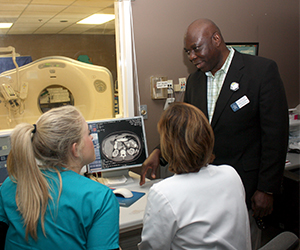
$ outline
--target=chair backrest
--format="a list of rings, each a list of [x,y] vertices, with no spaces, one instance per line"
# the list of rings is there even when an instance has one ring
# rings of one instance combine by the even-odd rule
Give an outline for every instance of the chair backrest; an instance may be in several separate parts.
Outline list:
[[[257,250],[294,250],[298,249],[299,243],[299,239],[295,234],[291,232],[286,231],[281,233],[275,237],[262,247]]]
[[[77,59],[79,61],[91,64],[93,64],[88,56],[89,55],[79,55]]]

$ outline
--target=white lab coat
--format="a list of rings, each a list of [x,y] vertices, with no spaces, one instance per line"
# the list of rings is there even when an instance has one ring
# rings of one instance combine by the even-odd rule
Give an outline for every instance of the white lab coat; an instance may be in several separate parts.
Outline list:
[[[143,250],[154,249],[154,250],[213,249],[220,250],[224,249],[246,250],[251,249],[251,245],[249,221],[247,208],[245,202],[245,193],[243,185],[239,176],[233,168],[227,165],[218,166],[210,165],[209,166],[201,168],[199,172],[185,174],[175,175],[164,180],[156,184],[150,189],[144,217],[144,224],[142,234],[142,240],[139,244],[139,249]]]

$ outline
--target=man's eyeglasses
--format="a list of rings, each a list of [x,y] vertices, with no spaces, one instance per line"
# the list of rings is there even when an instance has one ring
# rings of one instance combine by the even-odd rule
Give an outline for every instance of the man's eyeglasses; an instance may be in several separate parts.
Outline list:
[[[202,42],[201,43],[202,45],[194,45],[196,46],[194,47],[190,50],[184,48],[184,50],[188,57],[189,57],[192,52],[192,51],[196,54],[200,52],[202,50],[202,46],[203,45],[205,44],[206,43]],[[213,33],[211,37],[212,40],[213,38],[217,33],[218,33],[217,31]]]
[[[184,49],[185,52],[187,56],[191,56],[189,55],[193,52],[192,51],[196,54],[200,52],[201,48],[201,46],[196,46],[190,50],[186,49]]]

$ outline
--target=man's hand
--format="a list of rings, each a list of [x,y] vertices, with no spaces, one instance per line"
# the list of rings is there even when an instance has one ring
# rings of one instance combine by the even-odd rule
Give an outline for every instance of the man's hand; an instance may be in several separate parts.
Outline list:
[[[251,199],[252,205],[252,210],[254,211],[253,216],[256,218],[261,218],[268,215],[272,213],[273,209],[273,195],[257,190],[256,191],[252,197]]]
[[[142,165],[142,169],[140,181],[140,185],[143,185],[145,182],[146,175],[148,170],[151,169],[152,169],[151,173],[151,177],[155,179],[156,177],[156,171],[159,165],[160,161],[160,153],[161,155],[160,149],[155,149],[144,162]]]

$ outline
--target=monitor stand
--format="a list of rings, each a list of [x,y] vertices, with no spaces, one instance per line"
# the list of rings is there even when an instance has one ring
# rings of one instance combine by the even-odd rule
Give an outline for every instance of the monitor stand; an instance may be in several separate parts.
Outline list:
[[[102,172],[102,180],[104,185],[111,186],[122,185],[131,183],[135,182],[132,180],[134,179],[129,176],[129,170],[127,169],[124,169],[120,170],[115,170]]]

